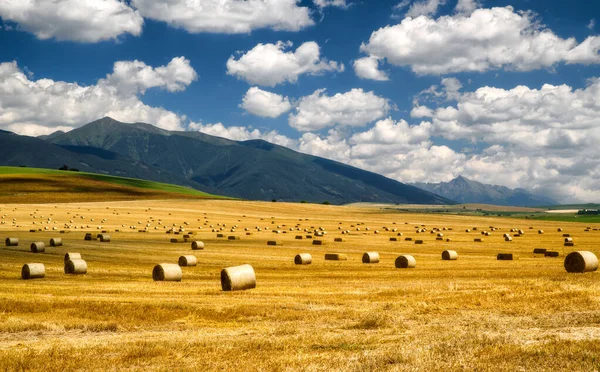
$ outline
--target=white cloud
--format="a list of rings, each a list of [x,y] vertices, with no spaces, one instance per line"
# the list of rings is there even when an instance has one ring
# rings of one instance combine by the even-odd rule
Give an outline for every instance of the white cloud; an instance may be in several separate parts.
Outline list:
[[[275,44],[259,44],[236,60],[232,55],[227,62],[227,74],[243,79],[252,84],[272,87],[285,82],[295,83],[301,74],[315,75],[326,72],[344,71],[344,65],[333,61],[329,61],[320,58],[320,46],[315,42],[305,42],[294,51],[286,52],[285,50],[291,47],[293,43],[280,41]]]
[[[121,35],[128,33],[137,36],[142,32],[143,20],[137,11],[128,6],[125,1],[115,0],[106,0],[102,1],[92,0],[5,0],[0,2],[0,16],[3,20],[18,23],[19,28],[32,33],[40,39],[47,39],[68,40],[80,42],[96,42],[106,40],[115,39]]]
[[[378,58],[371,56],[367,57],[361,58],[354,62],[354,69],[357,76],[364,79],[368,79],[380,81],[385,81],[389,80],[387,74],[379,69],[380,60]]]
[[[284,113],[289,111],[292,107],[288,98],[277,94],[262,90],[256,87],[251,87],[246,93],[240,105],[240,107],[253,114],[258,116],[274,118],[278,117]]]
[[[527,71],[543,68],[550,68],[559,63],[569,63],[591,64],[600,63],[600,37],[594,36],[589,37],[580,44],[573,38],[563,39],[548,29],[540,26],[536,21],[532,12],[515,12],[511,6],[486,9],[476,9],[470,15],[458,14],[431,19],[426,17],[406,18],[397,25],[384,27],[372,33],[369,42],[361,46],[361,50],[376,58],[385,58],[387,62],[399,66],[409,66],[416,74],[443,74],[472,71],[480,72],[501,68]]]
[[[480,3],[478,1],[474,0],[458,0],[455,10],[458,13],[465,15],[469,15],[473,12],[478,8],[480,7]]]
[[[594,29],[596,25],[596,20],[593,18],[592,18],[586,27],[590,30],[594,30]]]
[[[249,128],[241,126],[233,126],[227,127],[221,123],[211,123],[207,124],[192,122],[188,125],[188,130],[197,131],[211,135],[229,139],[235,141],[242,141],[260,139],[283,146],[293,148],[297,147],[297,141],[280,134],[277,131],[273,130],[266,132],[262,132],[258,129]]]
[[[197,79],[197,75],[194,69],[190,65],[190,61],[183,57],[175,57],[165,66],[161,66],[154,68],[138,60],[130,61],[119,61],[114,64],[113,72],[107,76],[106,80],[109,85],[117,87],[122,94],[134,94],[138,92],[145,93],[146,89],[157,87],[163,88],[170,92],[182,91],[190,84]]]
[[[324,8],[330,6],[342,8],[348,8],[349,5],[346,0],[313,0],[314,4],[318,7],[320,8]]]
[[[421,1],[416,1],[411,4],[406,14],[407,17],[417,17],[422,15],[427,16],[433,15],[437,13],[439,6],[444,5],[446,0],[419,0]],[[397,7],[401,6],[404,3],[400,3]]]
[[[319,89],[310,95],[300,98],[296,108],[296,112],[289,115],[289,125],[300,131],[314,131],[338,125],[343,126],[353,126],[358,127],[363,126],[384,116],[390,111],[390,105],[387,99],[378,96],[371,92],[365,92],[361,89],[356,88],[344,93],[339,93],[332,96],[327,96],[324,89]]]
[[[190,83],[195,73],[189,66],[185,57],[173,58],[169,65],[153,68],[137,61],[115,62],[115,71],[104,79],[99,79],[95,85],[85,86],[72,82],[56,81],[49,79],[30,80],[27,74],[19,68],[16,62],[0,63],[0,128],[21,134],[36,135],[47,134],[57,130],[66,130],[75,128],[102,117],[109,116],[124,122],[146,122],[168,130],[181,130],[185,118],[163,108],[147,106],[137,96],[152,87],[161,87],[173,91],[182,89]],[[116,71],[124,66],[144,66],[140,69],[134,68],[130,79]],[[144,76],[153,78],[145,81]]]
[[[203,33],[201,32],[235,34],[244,33],[249,33],[254,30],[267,28],[279,31],[298,31],[314,24],[310,16],[310,8],[298,6],[299,0],[132,0],[132,3],[144,17],[165,22],[172,26],[184,29],[192,33]]]

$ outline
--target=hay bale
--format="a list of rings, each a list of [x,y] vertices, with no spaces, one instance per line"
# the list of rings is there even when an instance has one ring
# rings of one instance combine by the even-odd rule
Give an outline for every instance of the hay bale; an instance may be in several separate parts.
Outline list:
[[[559,252],[555,251],[546,251],[544,254],[545,257],[559,257]]]
[[[21,278],[25,280],[32,279],[41,278],[45,278],[45,268],[44,264],[40,263],[29,263],[23,265],[21,272]]]
[[[197,264],[197,258],[193,255],[182,255],[184,256],[180,256],[178,262],[179,266],[196,266]]]
[[[326,253],[324,257],[326,261],[327,260],[339,261],[343,261],[347,260],[347,255],[343,254],[335,253]]]
[[[280,241],[267,241],[267,245],[272,246],[279,246],[284,244]]]
[[[19,242],[19,240],[18,238],[10,237],[5,239],[5,244],[7,247],[12,246],[18,246]]]
[[[447,238],[446,241],[447,242],[452,242],[452,239],[451,238]]]
[[[204,248],[204,243],[201,241],[193,241],[191,245],[192,250],[203,250]]]
[[[312,263],[312,256],[308,253],[303,253],[295,256],[294,261],[295,264],[298,265],[308,265]]]
[[[181,267],[177,264],[172,264],[165,263],[161,264],[157,264],[153,269],[152,276],[154,281],[175,281],[179,282],[182,278],[182,272]]]
[[[562,228],[558,228],[557,230],[558,232],[562,232],[564,230]]]
[[[50,241],[50,246],[53,247],[63,246],[63,243],[61,238],[51,238]]]
[[[70,260],[81,259],[81,254],[79,253],[75,253],[67,252],[64,257],[64,261],[65,265]]]
[[[567,233],[562,235],[564,237],[570,237],[571,235]]]
[[[565,238],[564,241],[565,243],[572,242],[573,242],[573,238],[569,237]]]
[[[484,242],[484,239],[480,238],[476,238],[475,237],[474,242]]]
[[[593,253],[588,251],[575,251],[577,252],[572,252],[567,255],[564,262],[564,266],[567,272],[572,273],[577,273],[592,272],[598,270],[598,260],[597,256]]]
[[[343,238],[339,237],[338,238],[334,238],[334,242],[345,242],[345,240]]]
[[[221,283],[223,291],[230,291],[251,289],[256,287],[256,278],[254,270],[251,265],[246,264],[238,266],[226,268],[221,271]]]
[[[418,244],[424,244],[424,241],[422,240],[415,240],[415,242],[413,243]]]
[[[380,259],[380,257],[378,253],[376,252],[365,252],[362,257],[362,263],[367,264],[374,264],[379,263]]]
[[[398,257],[397,257],[395,261],[395,267],[398,268],[415,268],[416,266],[416,262],[415,258],[411,255],[402,255]]]
[[[219,238],[223,238],[224,236],[224,234],[220,233],[219,234],[218,233],[216,237]]]
[[[547,250],[546,248],[534,248],[533,253],[536,254],[545,254]]]
[[[311,235],[306,235],[304,236],[308,239],[312,239],[314,237]]]
[[[443,237],[436,237],[436,241],[443,241],[444,240]]]
[[[106,234],[99,234],[98,238],[100,241],[101,242],[110,242],[111,240],[111,239],[110,235]]]
[[[169,242],[174,243],[178,243],[178,239],[177,238],[173,238],[169,240],[171,241]]]
[[[41,253],[45,251],[45,244],[42,242],[32,242],[30,248],[33,253]]]
[[[513,254],[511,253],[499,253],[497,256],[497,260],[513,260]]]
[[[446,250],[442,252],[442,260],[457,260],[458,256],[457,252],[453,250]]]
[[[71,259],[65,263],[64,269],[64,273],[67,274],[81,275],[87,273],[87,262],[81,259]]]
[[[565,244],[564,242],[564,246],[568,246],[570,247],[574,246],[574,242],[566,242]]]
[[[325,245],[325,241],[321,240],[313,240],[312,244],[315,245]]]
[[[238,236],[228,236],[228,240],[240,240],[240,237]]]
[[[544,234],[544,231],[540,229],[539,231],[538,229],[538,234]]]
[[[410,237],[407,237],[406,236],[405,241],[411,241],[414,240]]]
[[[390,237],[389,240],[392,241],[397,241],[397,238],[395,237]]]

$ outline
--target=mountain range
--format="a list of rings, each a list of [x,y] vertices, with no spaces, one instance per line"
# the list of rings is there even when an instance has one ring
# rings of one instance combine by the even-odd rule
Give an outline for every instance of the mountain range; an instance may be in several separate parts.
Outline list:
[[[269,200],[343,203],[362,202],[432,204],[455,204],[453,200],[435,194],[379,175],[327,159],[304,154],[260,140],[234,141],[197,132],[166,131],[145,123],[126,124],[106,117],[66,133],[60,132],[38,138],[17,135],[10,132],[0,132],[0,158],[3,165],[55,168],[65,165],[84,171],[139,178],[188,186],[205,192],[253,200]]]
[[[422,189],[456,201],[460,203],[471,203],[488,204],[512,206],[540,206],[559,205],[557,201],[544,196],[534,195],[523,189],[511,189],[504,186],[482,184],[476,181],[470,180],[459,175],[458,177],[448,182],[434,183],[413,183],[412,185],[416,186]]]

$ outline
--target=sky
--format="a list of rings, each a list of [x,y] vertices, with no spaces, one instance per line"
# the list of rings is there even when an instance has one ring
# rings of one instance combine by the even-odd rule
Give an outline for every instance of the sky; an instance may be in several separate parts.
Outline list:
[[[300,0],[0,0],[0,129],[31,136],[71,130],[106,116],[125,122],[146,122],[168,130],[198,131],[235,140],[262,139],[303,152],[339,161],[404,182],[446,182],[460,175],[485,183],[522,188],[566,202],[600,202],[600,24],[600,2],[583,0]]]

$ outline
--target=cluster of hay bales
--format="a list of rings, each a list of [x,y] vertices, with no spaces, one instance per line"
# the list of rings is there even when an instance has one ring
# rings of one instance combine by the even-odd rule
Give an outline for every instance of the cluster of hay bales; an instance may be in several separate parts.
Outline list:
[[[564,246],[574,246],[573,238],[569,237],[568,237],[564,239]]]

